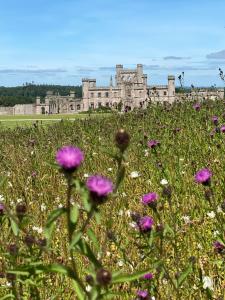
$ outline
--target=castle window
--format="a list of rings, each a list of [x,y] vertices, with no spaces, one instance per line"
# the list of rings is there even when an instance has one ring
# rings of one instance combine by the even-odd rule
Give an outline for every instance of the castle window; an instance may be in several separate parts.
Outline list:
[[[99,108],[103,105],[102,104],[101,102],[98,102],[98,106]]]
[[[101,92],[99,92],[98,95],[99,98],[101,98]]]
[[[164,90],[164,96],[168,95],[167,94],[166,90],[165,92]]]
[[[80,110],[80,104],[77,105],[77,110]]]
[[[94,103],[92,102],[90,106],[92,110],[93,108],[94,110]]]
[[[106,107],[109,107],[109,102],[106,102]]]
[[[91,98],[94,98],[94,93],[92,91],[91,96]]]
[[[107,91],[105,94],[106,99],[107,98],[109,97],[109,93]]]
[[[72,105],[70,105],[70,109],[73,110],[74,110],[74,106]]]

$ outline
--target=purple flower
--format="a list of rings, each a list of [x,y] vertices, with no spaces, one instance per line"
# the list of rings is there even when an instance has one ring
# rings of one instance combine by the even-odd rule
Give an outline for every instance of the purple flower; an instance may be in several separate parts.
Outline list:
[[[160,145],[160,142],[157,140],[149,140],[147,144],[149,148],[155,149],[154,148]]]
[[[223,125],[220,127],[220,130],[223,134],[225,131],[225,125]]]
[[[154,222],[152,218],[148,216],[143,216],[145,217],[141,217],[138,221],[138,226],[140,231],[144,233],[148,232],[152,230],[152,225],[153,227]]]
[[[66,146],[59,149],[56,155],[56,160],[59,165],[63,169],[67,171],[74,171],[81,163],[84,159],[84,155],[82,151],[79,148],[71,146]]]
[[[4,213],[5,207],[3,203],[0,203],[0,215],[1,217]]]
[[[197,103],[193,105],[193,108],[197,111],[199,111],[201,107],[202,106],[198,103]]]
[[[86,185],[89,190],[93,200],[104,200],[109,194],[113,192],[113,185],[112,181],[105,177],[98,175],[93,175],[95,176],[90,176],[87,180]]]
[[[138,300],[145,299],[147,300],[150,299],[148,292],[149,291],[143,290],[141,290],[137,292],[138,299],[137,297]]]
[[[212,123],[213,121],[214,125],[218,125],[218,120],[219,120],[217,116],[213,116],[212,119]]]
[[[148,280],[149,280],[153,279],[154,275],[152,273],[148,273],[146,274],[141,278]]]
[[[213,244],[215,252],[216,252],[220,254],[223,254],[221,253],[225,252],[225,247],[221,242],[217,241],[216,240]]]
[[[154,192],[149,193],[142,196],[142,200],[141,200],[144,205],[147,205],[151,207],[156,207],[158,196],[158,194]]]
[[[195,181],[198,183],[202,183],[204,185],[208,185],[210,182],[210,180],[212,176],[212,174],[210,170],[206,168],[204,168],[200,170],[196,173],[195,177]]]

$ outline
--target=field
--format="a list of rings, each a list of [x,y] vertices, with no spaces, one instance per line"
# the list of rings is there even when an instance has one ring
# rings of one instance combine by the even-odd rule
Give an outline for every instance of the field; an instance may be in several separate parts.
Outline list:
[[[0,264],[0,299],[155,299],[159,300],[190,299],[225,299],[225,237],[224,233],[225,207],[225,133],[222,126],[225,121],[225,108],[223,101],[202,103],[199,108],[190,103],[177,103],[171,106],[152,105],[149,110],[123,114],[113,114],[91,117],[81,115],[74,120],[48,121],[48,127],[39,122],[34,126],[32,121],[22,121],[24,126],[17,126],[20,121],[1,117],[0,138],[0,175],[1,179],[0,206],[1,235],[0,240],[1,257]],[[72,145],[80,148],[84,154],[84,160],[73,174],[60,170],[55,159],[57,150],[66,145]],[[87,178],[94,174],[100,174],[112,180],[114,184],[114,192],[97,201],[85,185]],[[148,206],[141,202],[142,196],[151,192],[158,194]],[[208,170],[209,174],[207,180],[195,178],[196,173],[203,168]],[[127,135],[123,136],[115,142],[115,135],[121,127],[130,135],[129,147]],[[148,216],[153,224],[146,224],[144,229],[140,222],[142,216]],[[13,126],[8,125],[11,121]]]

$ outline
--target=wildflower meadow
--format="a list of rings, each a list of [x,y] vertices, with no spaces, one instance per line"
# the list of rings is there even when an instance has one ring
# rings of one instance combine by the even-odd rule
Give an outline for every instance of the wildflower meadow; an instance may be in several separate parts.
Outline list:
[[[0,247],[0,299],[61,299],[95,300],[100,299],[168,300],[181,299],[225,299],[225,137],[225,103],[221,101],[189,102],[182,103],[149,105],[148,109],[121,114],[114,112],[100,118],[89,116],[71,121],[64,120],[45,126],[39,124],[0,129],[0,220],[1,224]]]

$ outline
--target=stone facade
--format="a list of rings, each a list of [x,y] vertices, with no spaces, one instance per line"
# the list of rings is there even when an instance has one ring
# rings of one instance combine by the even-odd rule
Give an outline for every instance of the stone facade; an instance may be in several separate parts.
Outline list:
[[[174,101],[185,100],[224,99],[224,89],[193,89],[189,94],[175,94],[175,78],[172,74],[168,76],[168,85],[148,85],[147,79],[147,75],[143,73],[143,65],[138,64],[135,69],[127,69],[123,68],[123,65],[116,65],[116,73],[114,83],[112,76],[110,80],[109,86],[96,86],[96,79],[82,79],[82,98],[76,98],[73,91],[67,96],[54,95],[52,92],[48,92],[43,103],[39,97],[36,98],[36,103],[34,104],[15,105],[14,107],[0,107],[0,115],[6,114],[10,115],[47,114],[71,114],[98,108],[103,106],[118,110],[119,106],[122,111],[128,111],[137,108],[146,108],[149,102],[166,102],[173,103]]]

